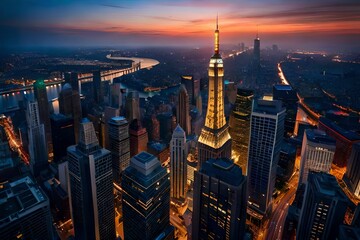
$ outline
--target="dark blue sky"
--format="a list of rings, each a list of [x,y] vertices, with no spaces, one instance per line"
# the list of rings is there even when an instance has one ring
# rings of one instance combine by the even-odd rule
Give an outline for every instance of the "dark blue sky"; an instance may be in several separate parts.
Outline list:
[[[196,46],[211,45],[216,14],[219,14],[221,37],[222,43],[231,44],[237,44],[242,41],[250,45],[258,27],[263,46],[270,45],[276,42],[280,47],[305,48],[316,48],[359,49],[360,35],[360,2],[353,0],[340,1],[308,0],[299,1],[289,0],[222,1],[188,0],[173,1],[169,0],[136,1],[124,0],[110,1],[80,0],[75,1],[65,0],[2,0],[0,4],[0,29],[1,33],[0,42],[1,46],[20,47],[79,46],[160,46],[168,45],[185,46]]]

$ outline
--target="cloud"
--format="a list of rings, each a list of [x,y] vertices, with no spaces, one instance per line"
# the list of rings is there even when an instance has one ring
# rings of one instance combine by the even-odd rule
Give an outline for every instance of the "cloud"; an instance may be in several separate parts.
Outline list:
[[[121,6],[121,5],[107,4],[99,4],[102,6],[114,8],[123,9],[127,9],[130,7]]]

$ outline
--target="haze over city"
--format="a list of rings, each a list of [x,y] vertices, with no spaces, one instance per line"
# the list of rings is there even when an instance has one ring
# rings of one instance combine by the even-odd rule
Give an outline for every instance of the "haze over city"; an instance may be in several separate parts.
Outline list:
[[[100,47],[119,46],[123,47],[156,46],[182,46],[196,47],[211,46],[212,41],[210,29],[214,28],[215,17],[218,13],[222,32],[222,44],[237,44],[241,41],[247,44],[255,37],[258,30],[264,46],[270,46],[275,42],[284,48],[316,50],[355,50],[360,48],[360,4],[357,0],[333,1],[324,1],[320,0],[308,1],[257,0],[253,1],[194,1],[188,0],[174,1],[164,0],[148,1],[144,0],[136,1],[127,0],[115,1],[98,1],[92,0],[68,1],[5,0],[0,2],[0,31],[2,32],[0,42],[3,47]]]

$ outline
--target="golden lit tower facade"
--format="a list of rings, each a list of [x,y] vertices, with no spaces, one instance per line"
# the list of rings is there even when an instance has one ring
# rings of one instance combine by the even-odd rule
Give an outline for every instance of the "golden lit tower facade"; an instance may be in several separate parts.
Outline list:
[[[209,81],[208,104],[205,122],[205,126],[203,127],[198,141],[199,161],[199,168],[202,163],[211,158],[231,158],[231,139],[225,117],[224,110],[224,99],[223,90],[224,86],[223,77],[224,73],[223,68],[223,61],[219,52],[219,35],[218,24],[216,24],[215,37],[215,51],[210,60],[208,73],[209,77]]]

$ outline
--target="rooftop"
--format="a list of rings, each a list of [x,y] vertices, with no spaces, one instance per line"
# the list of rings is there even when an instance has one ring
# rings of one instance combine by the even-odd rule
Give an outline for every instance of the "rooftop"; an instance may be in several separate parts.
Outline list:
[[[355,132],[348,131],[342,128],[332,121],[324,117],[320,117],[319,122],[320,123],[321,123],[327,127],[341,135],[350,141],[360,141],[360,135],[355,133]]]
[[[292,85],[288,85],[279,84],[275,85],[272,87],[277,90],[284,90],[289,91],[293,90],[291,86]]]
[[[306,129],[305,132],[306,135],[308,140],[315,143],[319,143],[324,144],[331,145],[335,146],[336,142],[335,139],[327,135],[326,134],[325,132],[317,129]]]
[[[255,112],[274,115],[286,110],[282,106],[282,102],[279,100],[274,100],[273,97],[269,95],[265,95],[265,96],[261,98],[254,101],[253,110]]]
[[[235,186],[239,186],[245,179],[246,178],[242,175],[242,171],[240,167],[234,164],[232,160],[225,158],[220,158],[216,159],[210,159],[203,163],[201,167],[200,172],[209,176],[220,180],[230,185]]]
[[[324,196],[332,197],[336,197],[340,200],[345,201],[350,201],[340,187],[335,177],[327,173],[321,172],[311,172],[310,170],[308,183],[310,184],[310,182],[314,185],[315,189],[315,191]]]
[[[127,124],[127,121],[125,117],[121,116],[117,116],[112,118],[109,120],[109,123],[117,125],[120,125]]]
[[[10,222],[18,218],[20,213],[24,212],[30,209],[40,203],[47,201],[47,197],[45,195],[40,189],[38,185],[34,184],[31,178],[27,176],[12,182],[1,185],[0,190],[0,222]]]

